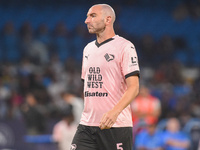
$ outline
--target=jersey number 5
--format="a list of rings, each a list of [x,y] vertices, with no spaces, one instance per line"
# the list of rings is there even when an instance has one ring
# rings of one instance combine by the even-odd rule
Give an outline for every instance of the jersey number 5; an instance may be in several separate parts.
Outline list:
[[[117,143],[116,146],[117,146],[117,150],[123,150],[122,145],[124,144],[120,143]]]

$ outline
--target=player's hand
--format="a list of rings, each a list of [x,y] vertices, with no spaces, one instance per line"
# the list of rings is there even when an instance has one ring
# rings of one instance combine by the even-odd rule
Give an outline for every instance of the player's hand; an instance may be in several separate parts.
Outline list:
[[[119,113],[113,110],[112,110],[108,112],[103,115],[101,119],[100,124],[99,126],[101,130],[106,129],[110,129],[116,121],[119,114]]]

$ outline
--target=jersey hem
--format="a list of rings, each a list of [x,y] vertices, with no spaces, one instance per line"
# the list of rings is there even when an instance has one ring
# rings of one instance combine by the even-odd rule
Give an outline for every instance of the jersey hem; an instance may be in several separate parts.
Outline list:
[[[90,126],[99,127],[99,124],[95,123],[86,123],[80,122],[81,125]],[[133,127],[132,123],[131,125],[129,124],[127,124],[119,125],[115,124],[111,127]]]

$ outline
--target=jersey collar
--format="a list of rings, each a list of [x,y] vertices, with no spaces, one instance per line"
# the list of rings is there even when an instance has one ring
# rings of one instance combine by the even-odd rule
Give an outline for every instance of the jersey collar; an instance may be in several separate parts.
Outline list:
[[[114,39],[115,38],[110,38],[106,40],[99,44],[96,39],[95,44],[98,48],[102,45],[109,42],[110,41]]]

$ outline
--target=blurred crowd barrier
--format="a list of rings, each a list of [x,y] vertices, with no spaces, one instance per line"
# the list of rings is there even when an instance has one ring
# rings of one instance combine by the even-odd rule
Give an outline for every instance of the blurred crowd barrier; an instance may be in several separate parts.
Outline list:
[[[139,150],[140,146],[148,146],[152,148],[158,147],[167,148],[166,139],[166,135],[167,133],[167,138],[171,138],[181,142],[186,141],[190,144],[184,149],[191,150],[196,150],[199,148],[200,132],[200,118],[192,118],[184,125],[180,124],[175,128],[172,121],[175,118],[171,117],[173,118],[163,119],[158,122],[141,122],[134,125],[133,129],[138,132],[134,132],[134,142],[133,140],[134,145],[133,150]],[[48,127],[48,131],[46,133],[35,135],[30,135],[26,133],[26,123],[22,120],[15,119],[13,120],[0,120],[0,149],[17,150],[58,150],[58,144],[53,138],[52,130],[57,122],[57,120],[47,120]],[[155,128],[149,139],[145,142],[145,136],[143,136],[149,132],[152,132],[152,128]],[[168,132],[174,133],[170,137]],[[142,145],[142,141],[146,143],[144,145]],[[169,119],[171,121],[169,124]]]

